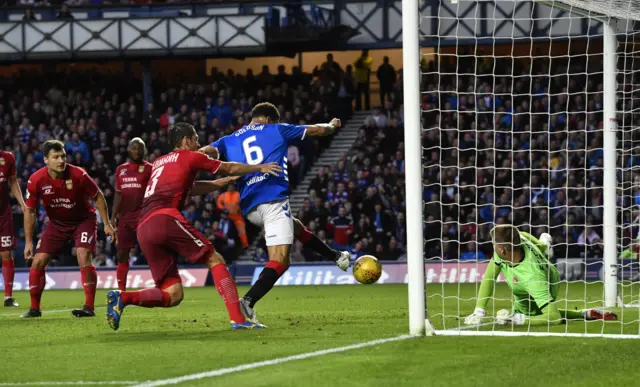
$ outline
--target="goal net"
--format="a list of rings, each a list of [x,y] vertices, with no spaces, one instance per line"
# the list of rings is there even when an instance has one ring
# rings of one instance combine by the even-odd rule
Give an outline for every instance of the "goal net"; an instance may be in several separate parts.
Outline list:
[[[423,3],[420,15],[422,156],[424,246],[427,316],[439,334],[464,335],[536,335],[640,337],[640,268],[640,2],[636,0],[496,1],[444,1]],[[494,245],[491,230],[498,225],[510,225],[539,239],[544,232],[552,237],[550,251],[524,240],[521,245],[500,250],[502,264],[493,263]],[[482,278],[496,272],[503,272],[490,286],[481,287]],[[472,323],[464,320],[479,306],[486,312]],[[615,312],[617,320],[605,321],[601,317],[611,318]],[[489,297],[479,301],[478,294]]]

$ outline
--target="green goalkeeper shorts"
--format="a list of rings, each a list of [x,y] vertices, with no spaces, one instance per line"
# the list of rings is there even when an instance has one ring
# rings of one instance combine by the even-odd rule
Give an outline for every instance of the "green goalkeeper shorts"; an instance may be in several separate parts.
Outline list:
[[[542,311],[533,298],[529,297],[514,296],[513,312],[532,316],[541,315]],[[553,301],[557,300],[559,288],[560,276],[558,270],[549,270],[549,290],[551,298]]]

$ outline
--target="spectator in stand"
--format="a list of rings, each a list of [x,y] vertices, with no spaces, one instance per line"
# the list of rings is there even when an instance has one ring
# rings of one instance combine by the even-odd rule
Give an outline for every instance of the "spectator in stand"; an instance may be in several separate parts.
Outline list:
[[[300,153],[298,147],[295,145],[290,145],[287,152],[288,170],[288,174],[290,181],[292,185],[296,186],[300,180],[301,176],[302,169],[300,163]]]
[[[219,122],[223,126],[227,126],[231,124],[232,118],[232,113],[230,108],[225,102],[224,97],[219,97],[217,103],[217,105],[212,108],[212,114]]]
[[[316,193],[323,195],[321,196],[326,196],[329,180],[329,178],[326,172],[327,167],[321,166],[318,171],[317,176],[313,178],[310,185],[310,189],[314,189]]]
[[[461,253],[459,259],[462,261],[484,261],[488,258],[482,250],[478,250],[475,242],[468,242],[466,245],[466,251]]]
[[[220,220],[212,222],[212,231],[215,236],[215,245],[216,249],[226,256],[234,257],[238,254],[233,253],[237,246],[236,241],[238,238],[238,233],[233,221],[229,217],[229,212],[223,209],[220,214]]]
[[[67,3],[63,3],[60,11],[57,15],[57,19],[64,20],[73,20],[74,18],[72,14],[69,10],[69,7]]]
[[[341,116],[351,116],[353,108],[353,100],[356,93],[354,81],[352,73],[352,66],[348,65],[346,73],[340,73],[339,83],[337,83],[340,111],[342,112]]]
[[[28,7],[24,9],[24,15],[22,19],[24,21],[34,21],[39,20],[34,13],[32,8]],[[25,5],[30,6],[34,4],[34,0],[20,0],[21,5]]]
[[[380,92],[380,103],[384,105],[387,100],[387,96],[391,98],[393,90],[397,77],[396,71],[394,67],[390,64],[390,60],[388,56],[383,57],[383,64],[379,66],[376,74],[379,82]]]
[[[333,232],[334,248],[338,250],[342,250],[347,249],[350,244],[351,235],[354,229],[353,223],[353,219],[349,216],[347,216],[346,211],[344,207],[340,207],[338,211],[338,216],[334,217],[331,221],[330,226]]]
[[[159,121],[160,127],[166,131],[170,125],[173,125],[176,121],[176,117],[174,113],[173,107],[169,106],[167,108],[165,113],[161,115]]]
[[[326,57],[326,61],[322,63],[320,67],[316,66],[313,71],[313,75],[319,77],[322,81],[327,80],[332,82],[337,85],[340,81],[343,71],[340,65],[334,61],[333,53],[328,53]]]
[[[80,160],[82,165],[83,165],[89,162],[90,156],[89,149],[87,143],[81,140],[78,133],[73,133],[71,137],[71,141],[67,142],[65,145],[65,150],[68,155],[75,155],[80,154],[81,156]],[[76,163],[78,160],[76,155],[76,157]]]
[[[240,209],[240,195],[236,188],[234,183],[230,183],[226,189],[228,190],[220,195],[217,200],[217,206],[221,213],[225,213],[225,218],[233,222],[237,231],[240,240],[243,248],[245,249],[249,247],[248,237],[247,237],[245,220]],[[221,223],[221,228],[224,228]]]
[[[365,49],[366,50],[362,50],[361,56],[354,62],[354,72],[356,83],[356,110],[362,110],[362,99],[364,99],[364,110],[370,110],[370,77],[373,60],[369,55],[369,51]]]

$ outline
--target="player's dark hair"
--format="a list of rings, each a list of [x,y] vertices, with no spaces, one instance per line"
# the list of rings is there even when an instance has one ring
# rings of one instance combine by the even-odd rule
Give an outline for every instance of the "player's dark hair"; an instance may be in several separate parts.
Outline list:
[[[271,103],[267,102],[263,102],[258,104],[253,107],[251,114],[252,118],[263,117],[267,117],[271,122],[276,123],[280,121],[280,114],[276,106]]]
[[[491,230],[491,234],[494,244],[501,245],[510,250],[521,246],[520,234],[518,230],[515,226],[509,225],[498,225]]]
[[[168,130],[168,141],[170,146],[174,149],[180,147],[183,138],[187,137],[190,138],[194,135],[195,131],[194,127],[190,124],[184,122],[180,122],[170,126]]]
[[[64,151],[64,145],[61,141],[55,140],[49,140],[44,143],[43,150],[44,157],[48,157],[50,151],[55,151],[57,152]]]

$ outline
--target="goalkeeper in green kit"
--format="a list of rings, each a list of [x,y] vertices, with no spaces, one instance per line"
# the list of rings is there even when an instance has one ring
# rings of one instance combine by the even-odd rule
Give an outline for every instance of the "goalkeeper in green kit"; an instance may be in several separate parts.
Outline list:
[[[614,312],[603,311],[595,308],[584,310],[559,310],[554,303],[557,299],[560,277],[558,270],[549,260],[552,256],[551,242],[553,238],[544,232],[539,239],[510,225],[500,225],[491,230],[494,254],[486,270],[481,283],[474,312],[465,318],[464,323],[468,325],[479,325],[485,316],[487,305],[494,292],[495,282],[501,272],[513,294],[513,311],[503,309],[497,312],[495,322],[501,325],[548,325],[560,324],[567,320],[616,320],[617,316]]]

